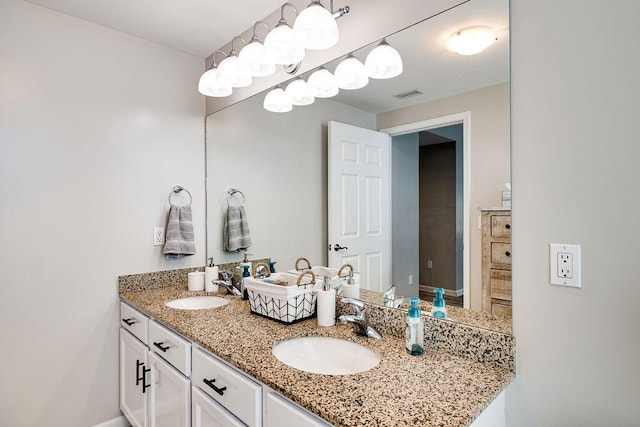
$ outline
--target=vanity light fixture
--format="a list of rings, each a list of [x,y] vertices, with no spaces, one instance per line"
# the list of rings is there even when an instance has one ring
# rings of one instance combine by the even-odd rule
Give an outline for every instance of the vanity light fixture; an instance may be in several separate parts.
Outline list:
[[[472,55],[481,52],[497,40],[498,36],[489,26],[475,26],[459,30],[450,36],[446,44],[447,49],[455,53],[462,55]]]
[[[294,5],[290,3],[284,3],[281,8],[281,17],[276,27],[269,32],[265,39],[264,46],[267,59],[277,64],[284,65],[296,64],[304,58],[305,53],[304,48],[293,36],[293,30],[288,24],[284,17],[284,12],[285,6],[290,6],[298,13]]]
[[[273,112],[287,112],[291,111],[293,106],[291,101],[288,96],[285,92],[280,86],[276,86],[276,88],[272,89],[265,97],[263,104],[263,107],[267,110]]]
[[[332,13],[323,7],[320,0],[313,0],[298,16],[294,23],[293,30],[293,36],[305,49],[316,50],[327,49],[334,46],[338,42],[339,34],[337,23]]]
[[[238,55],[234,47],[234,43],[236,39],[240,39],[246,43],[246,41],[240,37],[235,37],[232,41],[232,46],[231,51],[227,57],[219,64],[217,77],[220,83],[227,84],[233,87],[244,87],[249,86],[253,81],[247,66],[239,63]]]
[[[256,28],[258,24],[263,24],[269,30],[268,25],[263,21],[257,21],[253,27],[253,34],[247,45],[241,50],[238,56],[239,66],[242,67],[247,67],[251,76],[256,77],[261,77],[268,76],[276,72],[275,63],[267,59],[265,53],[265,49],[256,34]]]
[[[226,58],[226,54],[221,50],[216,50],[213,54],[213,61],[211,67],[203,73],[199,81],[198,86],[199,92],[206,96],[215,97],[223,97],[231,95],[232,91],[232,87],[230,85],[220,82],[217,77],[217,69],[218,67],[215,61],[215,57],[216,53],[222,53]]]
[[[339,90],[338,84],[335,76],[324,67],[320,67],[319,69],[312,73],[308,80],[309,87],[315,97],[322,98],[329,98],[338,94]]]
[[[366,86],[368,84],[369,80],[368,74],[364,64],[351,54],[336,67],[334,74],[339,88],[342,89],[352,90],[359,89]]]
[[[306,82],[301,78],[297,78],[287,85],[285,92],[293,105],[301,106],[308,105],[312,104],[315,100],[315,98],[307,82]]]
[[[367,56],[365,62],[365,67],[368,73],[369,77],[377,79],[386,79],[395,77],[402,73],[403,69],[403,64],[400,54],[383,39]]]

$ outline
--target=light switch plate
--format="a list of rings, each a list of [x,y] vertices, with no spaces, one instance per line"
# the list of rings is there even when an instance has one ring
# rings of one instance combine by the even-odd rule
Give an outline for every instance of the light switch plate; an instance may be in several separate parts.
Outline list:
[[[567,244],[550,244],[549,261],[550,284],[554,285],[581,288],[581,265],[580,246]]]

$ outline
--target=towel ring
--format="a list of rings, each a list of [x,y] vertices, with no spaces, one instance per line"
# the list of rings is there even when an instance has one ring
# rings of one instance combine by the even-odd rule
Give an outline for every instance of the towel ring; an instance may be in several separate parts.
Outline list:
[[[189,197],[189,202],[187,206],[191,206],[192,202],[192,197],[190,192],[181,186],[177,185],[173,187],[172,191],[169,195],[168,200],[170,205],[174,205],[173,204],[171,200],[172,195],[176,194],[182,191],[185,191]]]
[[[233,188],[229,188],[227,192],[227,203],[230,207],[231,206],[239,207],[244,205],[246,199],[242,191]],[[235,202],[237,203],[232,203],[233,200],[237,201]],[[242,200],[237,200],[240,199]]]

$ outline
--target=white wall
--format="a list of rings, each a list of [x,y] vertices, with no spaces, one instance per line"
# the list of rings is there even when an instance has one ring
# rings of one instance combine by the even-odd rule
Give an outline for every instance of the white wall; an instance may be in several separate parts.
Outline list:
[[[276,267],[279,271],[293,268],[296,259],[301,256],[307,257],[314,265],[327,265],[327,122],[333,120],[371,129],[375,128],[375,115],[326,99],[318,99],[313,105],[298,107],[287,113],[272,113],[263,109],[263,95],[257,95],[207,117],[207,135],[208,251],[217,263],[238,261],[243,258],[241,253],[226,253],[222,251],[223,216],[226,209],[226,193],[229,187],[240,189],[246,196],[246,209],[253,245],[248,251],[255,258],[269,257],[278,262]]]
[[[118,393],[118,304],[117,275],[204,265],[205,251],[203,132],[204,101],[195,90],[203,60],[18,0],[0,0],[0,226],[2,249],[0,257],[0,340],[3,349],[0,370],[0,426],[89,426],[119,416]],[[166,222],[167,197],[174,183],[182,185],[193,193],[194,225],[197,235],[197,256],[167,262],[161,255],[161,248],[152,246],[152,228]]]
[[[504,184],[510,180],[509,149],[509,82],[442,99],[384,113],[377,115],[377,129],[383,129],[469,111],[471,112],[471,207],[470,224],[464,224],[470,228],[470,260],[471,264],[470,279],[471,290],[470,301],[472,310],[481,310],[481,232],[478,228],[479,207],[501,206],[501,191],[505,189]]]
[[[517,342],[517,376],[507,393],[507,418],[509,426],[623,426],[640,425],[640,331],[640,274],[639,171],[640,146],[638,139],[640,50],[637,45],[640,35],[640,3],[634,0],[606,1],[511,0],[513,223],[513,266],[514,332]],[[548,244],[553,243],[578,243],[582,248],[582,290],[549,286]]]

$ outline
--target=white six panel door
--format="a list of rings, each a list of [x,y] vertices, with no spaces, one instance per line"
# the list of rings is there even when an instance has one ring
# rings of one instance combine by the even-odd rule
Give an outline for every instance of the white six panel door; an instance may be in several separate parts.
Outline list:
[[[390,286],[390,257],[391,253],[390,218],[390,137],[386,134],[337,122],[329,121],[328,162],[328,218],[329,266],[338,267],[345,263],[352,264],[356,272],[360,272],[360,287],[380,291]],[[337,244],[344,249],[335,250]]]

